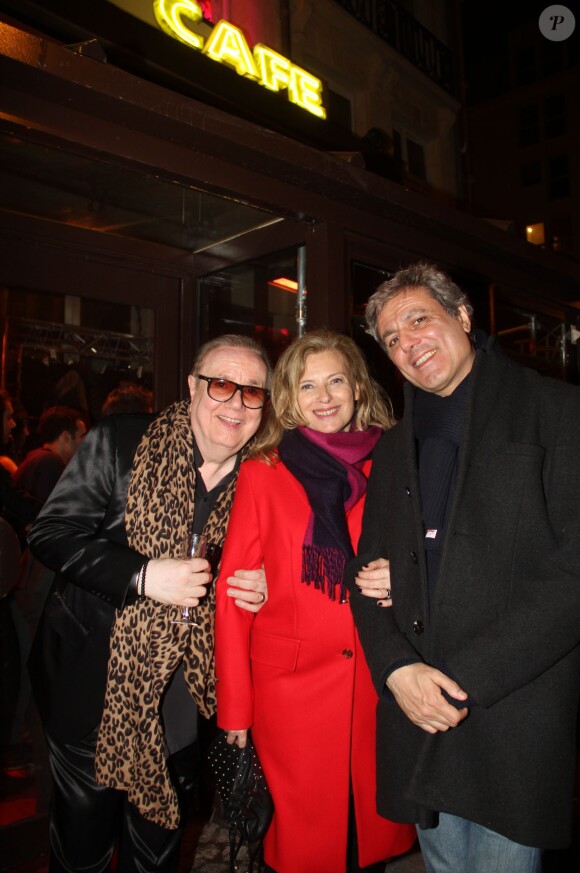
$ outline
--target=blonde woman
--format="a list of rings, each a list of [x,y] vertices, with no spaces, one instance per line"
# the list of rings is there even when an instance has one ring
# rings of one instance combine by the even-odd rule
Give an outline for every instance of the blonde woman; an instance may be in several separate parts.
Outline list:
[[[266,869],[281,873],[338,873],[383,870],[385,859],[409,849],[415,836],[411,828],[379,817],[375,810],[375,710],[377,698],[355,629],[342,579],[345,563],[353,554],[359,537],[371,453],[381,433],[392,424],[391,414],[367,372],[361,352],[350,338],[328,331],[315,331],[294,342],[282,355],[273,375],[271,415],[249,461],[241,467],[217,588],[216,650],[218,683],[218,721],[230,740],[243,747],[250,727],[273,797],[276,812],[264,844]],[[238,566],[257,568],[265,566],[269,598],[257,617],[236,609],[229,578]],[[371,569],[375,575],[384,573],[388,588],[386,561],[377,560]]]

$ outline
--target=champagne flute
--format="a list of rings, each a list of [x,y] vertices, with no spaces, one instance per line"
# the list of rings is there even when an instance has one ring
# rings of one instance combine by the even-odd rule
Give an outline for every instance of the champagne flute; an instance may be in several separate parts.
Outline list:
[[[205,558],[208,547],[208,538],[205,534],[197,533],[193,533],[188,539],[186,546],[186,558]],[[194,620],[193,615],[188,606],[181,607],[181,618],[174,621],[171,623],[196,625],[198,623]]]

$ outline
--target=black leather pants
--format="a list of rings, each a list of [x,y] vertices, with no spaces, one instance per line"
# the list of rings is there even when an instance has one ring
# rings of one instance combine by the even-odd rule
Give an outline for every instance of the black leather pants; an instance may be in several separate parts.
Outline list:
[[[118,846],[117,873],[173,873],[177,870],[182,829],[168,830],[147,821],[127,799],[127,793],[96,784],[94,773],[95,750],[98,730],[95,730],[82,740],[73,744],[64,744],[46,736],[54,785],[50,813],[50,840],[51,852],[49,873],[103,873],[109,870],[115,849]],[[195,784],[197,751],[194,744],[170,757],[168,764],[179,796],[183,821],[186,813],[184,808]]]

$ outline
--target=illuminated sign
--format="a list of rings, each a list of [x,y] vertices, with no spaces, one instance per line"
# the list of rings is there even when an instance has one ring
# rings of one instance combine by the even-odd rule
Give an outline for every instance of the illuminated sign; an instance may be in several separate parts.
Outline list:
[[[202,22],[203,16],[201,5],[193,0],[155,0],[153,7],[156,20],[164,32],[206,55],[215,61],[232,67],[238,75],[247,77],[271,91],[286,91],[291,102],[321,118],[326,118],[326,111],[322,103],[322,84],[320,80],[265,45],[256,44],[251,51],[241,29],[223,20],[218,21],[207,38],[191,29],[190,23]]]

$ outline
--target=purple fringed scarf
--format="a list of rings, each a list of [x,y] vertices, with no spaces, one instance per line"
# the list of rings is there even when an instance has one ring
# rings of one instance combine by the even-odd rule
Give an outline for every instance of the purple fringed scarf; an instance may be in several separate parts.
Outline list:
[[[304,538],[301,581],[322,591],[332,600],[336,599],[338,585],[340,602],[347,601],[343,577],[346,562],[354,555],[346,520],[346,513],[360,498],[366,489],[367,480],[361,469],[364,462],[370,455],[382,432],[380,428],[373,426],[366,430],[328,434],[302,427],[286,432],[279,446],[279,455],[284,464],[305,489],[312,511]]]

